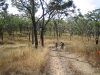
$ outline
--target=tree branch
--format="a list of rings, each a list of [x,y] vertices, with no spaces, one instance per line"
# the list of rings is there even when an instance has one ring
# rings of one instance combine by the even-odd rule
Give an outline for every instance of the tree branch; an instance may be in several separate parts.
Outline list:
[[[32,15],[32,13],[30,9],[26,6],[24,4],[22,1],[23,0],[20,0],[20,1],[24,7],[28,10],[31,15]]]

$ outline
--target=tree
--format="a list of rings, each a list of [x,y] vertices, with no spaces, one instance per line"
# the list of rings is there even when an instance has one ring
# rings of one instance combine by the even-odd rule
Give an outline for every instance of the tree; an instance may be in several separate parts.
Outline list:
[[[61,14],[65,14],[67,17],[68,12],[67,14],[68,7],[69,8],[73,5],[74,8],[73,1],[72,0],[66,1],[68,2],[61,0],[57,1],[59,0],[53,0],[48,3],[44,0],[37,0],[39,1],[31,0],[24,0],[26,1],[22,0],[12,0],[13,3],[18,9],[23,10],[24,10],[24,11],[26,14],[29,13],[31,17],[33,25],[35,38],[35,47],[37,48],[38,43],[37,34],[37,26],[40,20],[42,19],[41,32],[40,37],[42,45],[43,47],[44,45],[44,31],[46,27],[46,26],[48,23],[53,17],[54,16],[58,13]],[[38,18],[37,22],[36,20],[35,17],[36,19],[35,13],[37,9],[36,9],[38,4],[36,3],[40,3],[40,4],[42,8],[42,15]],[[44,22],[45,18],[47,18],[46,22]]]
[[[72,10],[74,11],[75,7],[76,8],[72,0],[65,1],[63,0],[52,0],[49,5],[48,8],[50,10],[54,10],[54,13],[56,13],[56,16],[54,16],[54,19],[53,19],[55,27],[56,33],[56,35],[57,41],[59,37],[58,32],[58,25],[61,21],[62,20],[70,14],[69,12],[72,12]],[[72,9],[69,8],[72,7],[74,9]],[[65,17],[64,18],[64,16],[65,16]]]
[[[0,37],[2,40],[3,42],[3,37],[4,29],[4,25],[3,27],[4,22],[3,18],[0,18]]]
[[[99,38],[100,33],[99,35],[100,31],[100,9],[96,9],[94,10],[89,12],[84,16],[87,18],[88,22],[95,25],[94,30],[97,38],[98,36]]]
[[[1,0],[0,3],[0,15],[1,13],[0,17],[1,21],[0,26],[0,36],[3,42],[4,29],[6,23],[6,19],[5,21],[7,14],[8,4],[4,2],[7,2],[5,0]]]
[[[55,14],[53,14],[54,10],[48,10],[48,4],[45,2],[47,1],[41,0],[40,1],[42,9],[42,16],[38,19],[37,23],[39,20],[40,19],[42,19],[41,30],[40,38],[41,40],[41,45],[44,46],[44,34],[46,26]],[[44,19],[47,18],[47,20]],[[46,7],[45,8],[45,6],[46,6]],[[45,9],[46,9],[46,10],[45,11]]]
[[[6,25],[5,28],[9,36],[12,36],[12,33],[14,37],[14,31],[16,27],[15,26],[15,22],[14,24],[15,20],[14,22],[14,16],[9,14],[7,15],[5,20],[6,20],[5,23],[6,21]]]
[[[35,0],[24,0],[26,1],[22,0],[12,0],[12,4],[16,6],[19,10],[25,12],[25,13],[30,15],[32,22],[32,44],[34,44],[34,36],[35,38],[35,48],[39,47],[38,46],[38,42],[37,33],[37,27],[35,18],[35,14],[37,10],[36,11],[36,6],[37,4]],[[34,34],[34,35],[33,36],[33,34]]]
[[[66,29],[69,31],[70,37],[70,41],[72,39],[72,35],[73,35],[76,29],[76,25],[73,18],[71,16],[70,18],[68,18],[67,25]]]

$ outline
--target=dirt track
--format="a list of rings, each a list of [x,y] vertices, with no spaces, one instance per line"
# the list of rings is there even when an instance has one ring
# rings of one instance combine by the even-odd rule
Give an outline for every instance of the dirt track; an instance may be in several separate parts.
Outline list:
[[[74,53],[64,52],[66,51],[59,49],[61,48],[55,49],[57,48],[54,48],[50,49],[49,57],[50,55],[49,60],[49,62],[48,60],[47,66],[43,75],[100,75],[100,69],[96,68],[94,68],[87,62],[89,61],[87,61],[82,57],[81,56]]]

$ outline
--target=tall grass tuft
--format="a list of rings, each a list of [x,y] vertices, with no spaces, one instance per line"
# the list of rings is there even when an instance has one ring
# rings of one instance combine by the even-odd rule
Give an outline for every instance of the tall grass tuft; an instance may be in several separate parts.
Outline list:
[[[63,41],[65,41],[66,47],[65,45],[65,50],[69,52],[76,53],[83,55],[86,59],[87,60],[88,60],[91,65],[94,66],[99,66],[100,68],[100,55],[98,55],[98,50],[100,50],[100,44],[98,44],[98,47],[95,43],[95,39],[92,39],[89,41],[84,38],[85,39],[81,40],[77,38],[73,38],[72,40],[66,40],[66,42],[64,38]]]
[[[39,75],[42,71],[48,59],[48,53],[49,51],[48,50],[50,49],[46,48],[42,48],[42,47],[36,50],[34,48],[34,50],[27,47],[28,48],[24,48],[20,50],[21,49],[16,50],[12,50],[14,51],[10,50],[8,51],[3,53],[1,57],[0,55],[0,75]]]

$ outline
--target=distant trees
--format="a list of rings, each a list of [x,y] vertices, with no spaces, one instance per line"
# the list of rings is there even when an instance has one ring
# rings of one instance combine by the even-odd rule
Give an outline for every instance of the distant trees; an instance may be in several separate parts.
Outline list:
[[[63,27],[60,27],[58,25],[61,24],[61,22],[64,18],[67,17],[70,13],[72,13],[72,11],[74,11],[76,7],[75,6],[72,0],[70,0],[66,2],[66,1],[61,0],[59,1],[59,0],[53,0],[50,2],[50,5],[49,5],[49,10],[54,10],[54,13],[56,13],[56,16],[54,16],[52,20],[53,20],[54,23],[54,26],[55,26],[56,39],[58,40],[61,34],[61,33],[64,29]],[[72,7],[72,9],[70,9]],[[62,25],[63,26],[63,25]],[[62,29],[61,28],[62,28]],[[61,31],[62,30],[62,31]]]
[[[83,36],[86,36],[88,40],[90,40],[92,35],[94,38],[94,34],[97,37],[99,37],[100,33],[100,9],[97,9],[87,13],[88,14],[82,15],[79,9],[76,9],[76,7],[73,2],[72,0],[64,1],[66,0],[51,0],[48,2],[45,0],[36,0],[38,1],[32,0],[12,0],[13,7],[14,6],[15,6],[20,10],[18,11],[22,11],[23,14],[18,15],[14,15],[10,14],[7,12],[8,4],[6,4],[4,0],[1,0],[0,5],[0,37],[2,40],[3,41],[4,34],[6,31],[8,35],[14,37],[14,32],[20,32],[21,35],[26,29],[26,31],[30,42],[30,32],[32,35],[32,44],[36,43],[35,44],[35,47],[38,48],[38,34],[40,35],[41,45],[44,46],[44,36],[45,32],[49,32],[50,34],[48,35],[52,35],[53,32],[55,38],[55,35],[57,40],[61,37],[62,33],[67,32],[69,32],[70,36],[70,40],[72,39],[72,35],[75,34],[76,34],[82,37],[83,39]],[[37,17],[35,15],[38,10],[38,8],[42,8],[41,15]],[[77,10],[78,10],[78,14],[76,14]]]
[[[3,42],[3,37],[4,33],[2,32],[4,32],[4,28],[3,24],[4,22],[3,18],[0,18],[0,37],[2,40]]]
[[[41,33],[40,36],[42,46],[44,46],[44,36],[43,38],[44,34],[44,29],[45,31],[46,26],[48,23],[53,17],[54,16],[58,13],[59,14],[63,14],[67,15],[67,9],[71,7],[73,5],[73,1],[71,0],[67,1],[67,2],[62,0],[58,1],[59,0],[51,0],[48,4],[47,1],[43,0],[36,0],[38,1],[32,0],[24,0],[26,1],[22,0],[12,0],[12,4],[16,6],[19,10],[25,12],[25,14],[29,14],[31,18],[33,24],[32,29],[32,39],[35,35],[35,45],[36,49],[38,46],[37,31],[37,26],[40,20],[41,20],[42,24],[41,25],[41,31],[40,29]],[[42,9],[42,15],[37,19],[39,20],[34,19],[36,18],[35,14],[37,10],[38,12],[38,9],[37,9],[40,5]],[[33,43],[33,38],[32,40],[32,45]],[[33,33],[34,31],[34,35],[33,37]],[[47,18],[47,20],[44,19]],[[44,22],[45,21],[47,22]]]
[[[37,31],[37,27],[36,23],[35,14],[37,10],[37,8],[38,2],[34,0],[24,0],[26,1],[22,0],[12,0],[12,4],[18,8],[20,12],[21,11],[22,11],[27,15],[29,15],[25,17],[30,17],[32,21],[32,44],[34,44],[34,36],[35,38],[35,45],[36,49],[38,46],[38,42]]]
[[[27,30],[27,26],[31,27],[30,23],[32,23],[27,19],[26,19],[23,17],[18,15],[8,14],[7,12],[6,16],[4,12],[1,12],[0,17],[0,37],[2,40],[3,42],[4,35],[6,32],[8,36],[9,34],[9,37],[13,37],[11,36],[16,37],[14,36],[15,32],[17,32],[15,33],[20,32],[22,35],[22,31],[23,31]]]
[[[68,19],[67,23],[66,28],[69,33],[70,37],[70,41],[71,40],[73,35],[75,32],[76,28],[76,24],[73,18],[71,17],[69,18]]]
[[[70,34],[70,36],[73,34],[77,34],[82,37],[83,40],[83,36],[86,36],[89,41],[93,35],[94,38],[94,36],[99,37],[100,35],[100,9],[96,9],[92,11],[87,13],[88,14],[83,15],[79,15],[77,16],[71,17],[68,19],[67,20],[67,25],[66,25],[68,30]]]
[[[99,37],[100,35],[100,9],[96,9],[94,10],[90,12],[89,12],[85,15],[87,19],[89,22],[89,24],[90,22],[93,26],[94,24],[93,33],[95,33],[96,37]]]
[[[0,3],[0,15],[1,13],[0,18],[1,22],[0,23],[0,36],[3,42],[4,29],[5,26],[3,25],[6,24],[6,19],[5,21],[7,13],[8,5],[9,4],[5,3],[5,0],[1,0]]]

